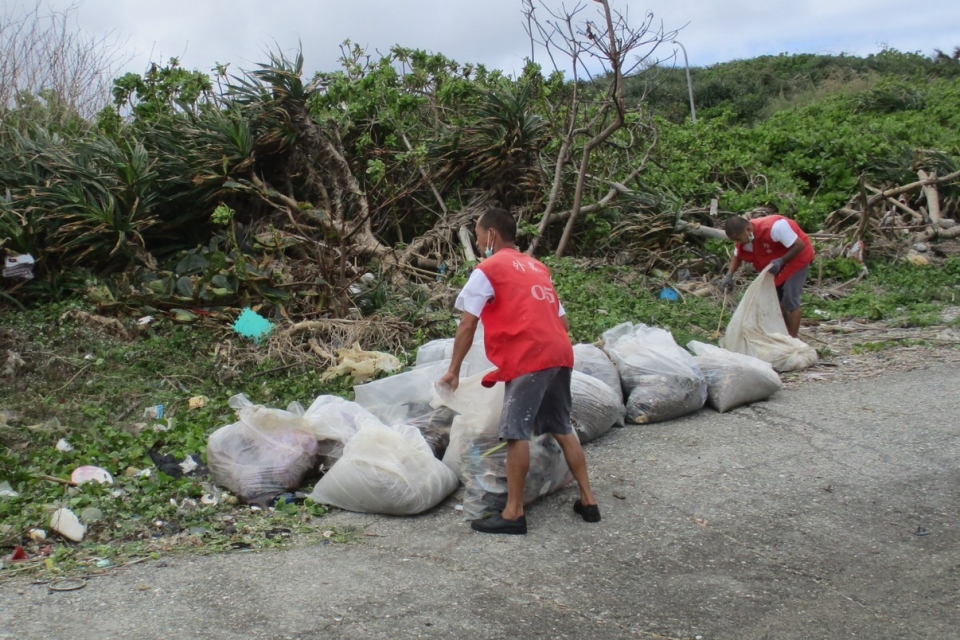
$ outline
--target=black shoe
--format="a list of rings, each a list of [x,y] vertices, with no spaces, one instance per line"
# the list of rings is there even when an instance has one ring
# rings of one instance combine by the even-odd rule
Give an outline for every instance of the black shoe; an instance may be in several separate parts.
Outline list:
[[[512,520],[503,518],[501,514],[497,514],[487,518],[472,521],[471,526],[475,531],[486,533],[500,534],[523,535],[527,533],[527,525],[525,516]]]
[[[579,498],[577,499],[573,506],[574,511],[581,516],[584,521],[589,522],[598,522],[602,519],[599,510],[598,505],[583,505]]]

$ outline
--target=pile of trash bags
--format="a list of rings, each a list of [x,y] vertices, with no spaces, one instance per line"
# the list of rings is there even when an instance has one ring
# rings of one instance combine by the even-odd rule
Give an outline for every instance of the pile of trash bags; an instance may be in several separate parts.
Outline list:
[[[493,367],[484,354],[482,324],[462,368],[462,376],[456,392],[441,393],[434,384],[448,370],[454,339],[430,341],[418,350],[415,366],[410,370],[354,387],[356,402],[333,396],[320,396],[306,409],[294,402],[285,410],[255,405],[242,395],[230,399],[238,419],[210,435],[206,454],[212,478],[248,503],[264,504],[283,493],[294,491],[320,474],[309,497],[317,502],[352,511],[410,516],[433,508],[463,486],[461,502],[464,519],[472,520],[502,510],[506,501],[506,443],[499,440],[498,427],[504,399],[504,383],[485,388],[480,381]],[[695,356],[676,344],[668,330],[626,323],[604,333],[603,348],[587,344],[574,345],[575,360],[571,383],[572,423],[582,443],[597,439],[616,426],[662,422],[700,410],[708,402],[719,412],[769,397],[781,387],[779,377],[767,362],[694,341],[688,346]],[[526,504],[566,486],[573,480],[559,445],[550,434],[535,436],[530,445],[531,461],[524,498]]]

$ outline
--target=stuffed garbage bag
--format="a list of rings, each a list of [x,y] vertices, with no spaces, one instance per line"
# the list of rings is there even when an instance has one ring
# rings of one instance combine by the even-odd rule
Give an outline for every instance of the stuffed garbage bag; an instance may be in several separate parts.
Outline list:
[[[725,349],[696,341],[691,341],[687,346],[696,356],[696,360],[707,381],[708,389],[708,403],[721,413],[746,404],[767,399],[783,387],[779,376],[769,363],[754,357],[729,351]]]
[[[459,486],[457,475],[435,457],[418,429],[408,426],[391,427],[368,425],[362,427],[346,444],[341,458],[317,483],[310,497],[318,503],[331,505],[351,511],[392,515],[413,515],[435,507]]]
[[[620,394],[612,389],[605,383],[595,377],[573,370],[571,378],[571,396],[572,400],[571,421],[582,444],[596,439],[607,433],[616,424],[621,420],[623,404]]]
[[[690,353],[677,345],[669,331],[641,324],[624,323],[604,333],[605,350],[618,368],[626,398],[626,416],[628,423],[643,424],[665,421],[686,415],[702,408],[707,398],[707,386],[702,373]]]
[[[720,341],[720,346],[730,351],[755,357],[771,364],[776,371],[785,372],[805,369],[818,363],[818,355],[815,349],[804,342],[789,335],[780,308],[773,275],[768,265],[746,290],[727,327],[725,335]]]
[[[456,392],[445,397],[436,396],[434,404],[446,406],[459,414],[453,421],[450,444],[444,459],[457,472],[464,483],[463,515],[466,520],[474,520],[502,510],[506,502],[506,462],[507,444],[498,439],[498,425],[503,406],[504,384],[498,383],[489,388],[482,386],[482,379],[490,371],[483,371],[475,375],[461,379]],[[524,503],[528,504],[540,497],[565,487],[572,479],[560,446],[550,435],[536,436],[530,441],[530,467],[525,484]]]
[[[240,413],[240,421],[220,428],[209,437],[207,448],[208,465],[214,481],[232,491],[246,503],[268,501],[276,495],[298,488],[303,478],[316,464],[317,440],[300,416],[292,412],[252,405]]]
[[[578,344],[573,346],[574,356],[574,370],[588,375],[603,381],[620,396],[622,402],[622,389],[620,375],[616,366],[602,349],[592,344]]]

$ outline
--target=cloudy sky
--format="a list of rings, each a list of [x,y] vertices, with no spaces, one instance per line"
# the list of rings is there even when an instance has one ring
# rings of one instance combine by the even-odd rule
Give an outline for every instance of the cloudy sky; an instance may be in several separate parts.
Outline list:
[[[111,33],[119,36],[130,59],[128,70],[143,72],[149,61],[178,56],[185,67],[208,71],[218,62],[232,64],[231,69],[247,68],[264,59],[263,50],[278,46],[288,52],[302,42],[308,71],[335,69],[341,41],[348,38],[372,50],[387,51],[393,44],[439,52],[460,62],[479,62],[511,73],[520,70],[530,49],[521,12],[521,0],[345,0],[165,0],[159,3],[142,0],[82,0],[77,15],[80,28],[101,35]],[[691,65],[700,66],[728,60],[788,52],[870,54],[886,46],[929,54],[936,48],[950,52],[960,44],[960,9],[949,10],[950,3],[888,0],[613,0],[613,6],[628,13],[631,24],[639,25],[648,11],[668,30],[681,29],[678,39],[686,46]],[[47,0],[49,6],[63,8],[72,4],[71,0]],[[589,13],[597,12],[598,3],[583,0]],[[545,0],[550,7],[561,7],[563,0]],[[674,46],[667,44],[659,57],[669,56]],[[566,0],[566,7],[576,6],[576,0]]]

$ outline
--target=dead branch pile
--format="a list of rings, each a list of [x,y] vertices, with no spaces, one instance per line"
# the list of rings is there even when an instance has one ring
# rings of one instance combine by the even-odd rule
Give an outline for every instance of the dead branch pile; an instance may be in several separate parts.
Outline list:
[[[852,197],[846,206],[831,213],[825,221],[825,234],[820,234],[820,239],[839,241],[834,250],[836,255],[845,255],[867,243],[872,254],[888,256],[900,255],[904,249],[916,244],[938,239],[951,239],[960,237],[960,199],[941,200],[939,188],[960,182],[960,172],[954,172],[940,177],[934,172],[928,172],[921,168],[916,171],[918,180],[909,184],[879,188],[871,185],[861,176],[859,192]]]

